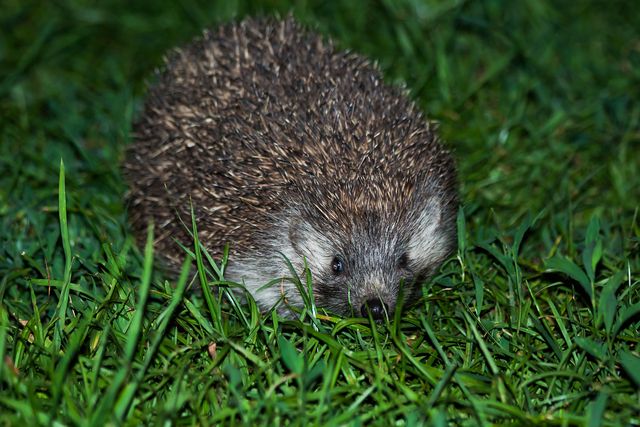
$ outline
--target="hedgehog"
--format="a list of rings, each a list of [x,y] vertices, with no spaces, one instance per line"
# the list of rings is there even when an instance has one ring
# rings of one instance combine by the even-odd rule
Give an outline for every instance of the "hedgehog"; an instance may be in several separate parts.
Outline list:
[[[457,200],[455,160],[438,139],[436,128],[411,101],[405,88],[385,83],[377,65],[356,53],[336,49],[333,42],[304,27],[291,18],[250,18],[209,31],[166,56],[163,70],[156,72],[141,113],[133,127],[133,137],[124,162],[124,174],[129,185],[128,207],[133,230],[141,237],[151,221],[157,229],[155,247],[169,268],[179,266],[186,255],[179,243],[193,242],[189,228],[193,206],[200,241],[213,256],[220,256],[226,244],[230,251],[224,279],[242,284],[263,310],[275,309],[287,315],[304,305],[292,272],[311,272],[313,297],[317,307],[340,316],[370,316],[379,321],[420,296],[421,285],[433,275],[455,247]]]

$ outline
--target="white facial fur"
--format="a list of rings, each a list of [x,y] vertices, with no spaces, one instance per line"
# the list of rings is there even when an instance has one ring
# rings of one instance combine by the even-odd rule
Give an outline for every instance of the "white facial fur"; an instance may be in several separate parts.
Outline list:
[[[284,258],[290,261],[296,272],[304,284],[304,265],[305,259],[311,272],[316,272],[327,268],[333,258],[331,245],[324,235],[318,232],[306,223],[300,223],[299,230],[300,237],[297,249],[293,245],[290,237],[291,215],[277,222],[273,227],[275,237],[264,243],[266,248],[264,252],[241,255],[231,260],[226,273],[226,279],[243,284],[263,309],[269,309],[284,297],[287,303],[301,308],[303,301],[292,279],[292,274]],[[266,287],[264,285],[275,279],[280,279],[279,283]],[[283,308],[280,314],[287,314],[287,310]]]

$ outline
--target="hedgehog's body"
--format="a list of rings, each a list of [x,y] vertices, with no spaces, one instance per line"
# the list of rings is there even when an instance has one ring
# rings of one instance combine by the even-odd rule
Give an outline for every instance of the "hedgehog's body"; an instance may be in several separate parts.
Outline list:
[[[184,253],[174,241],[190,242],[184,223],[190,223],[190,199],[194,206],[201,241],[215,254],[228,242],[232,250],[226,278],[244,284],[263,308],[269,308],[284,295],[287,303],[300,306],[302,300],[293,284],[288,280],[269,288],[258,290],[271,279],[291,276],[283,255],[302,273],[305,258],[312,273],[316,305],[341,314],[359,313],[366,303],[376,318],[394,310],[402,283],[405,299],[415,294],[420,280],[428,277],[454,247],[456,201],[454,164],[449,154],[439,145],[433,129],[400,90],[384,84],[378,71],[368,61],[356,55],[334,51],[330,43],[300,29],[290,18],[284,21],[250,20],[205,35],[171,56],[157,83],[152,87],[142,116],[135,126],[135,140],[124,168],[131,186],[130,209],[135,229],[143,231],[150,220],[156,222],[157,248],[175,267]]]

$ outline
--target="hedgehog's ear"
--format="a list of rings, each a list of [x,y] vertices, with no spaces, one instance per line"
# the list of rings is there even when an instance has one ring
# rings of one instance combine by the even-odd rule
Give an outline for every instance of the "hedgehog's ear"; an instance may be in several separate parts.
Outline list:
[[[448,234],[442,227],[442,202],[438,196],[431,196],[426,201],[416,206],[416,215],[412,221],[414,225],[409,245],[409,258],[426,267],[436,263],[446,256],[450,249],[450,244]]]
[[[330,263],[335,251],[327,237],[318,231],[308,222],[300,216],[293,215],[289,221],[288,227],[288,243],[295,253],[295,255],[301,259],[306,258],[313,271],[317,272],[330,267]]]
[[[321,240],[324,240],[308,222],[298,215],[292,215],[289,217],[288,230],[288,234],[289,242],[293,248],[298,254],[308,256],[315,255],[314,251],[310,250],[312,247],[316,247]]]
[[[289,242],[296,252],[300,253],[300,244],[302,237],[301,227],[302,219],[298,216],[294,215],[289,222],[288,227],[288,234]]]

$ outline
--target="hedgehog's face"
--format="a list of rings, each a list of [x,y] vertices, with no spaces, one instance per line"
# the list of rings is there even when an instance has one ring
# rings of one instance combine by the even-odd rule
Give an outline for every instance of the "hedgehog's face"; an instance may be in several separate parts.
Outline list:
[[[406,250],[398,243],[392,244],[380,244],[376,246],[362,244],[367,240],[366,236],[361,241],[335,245],[336,251],[332,258],[325,256],[323,262],[328,264],[328,268],[318,268],[314,282],[316,298],[319,305],[340,314],[367,317],[370,313],[374,319],[379,320],[392,315],[400,299],[416,294],[416,273]]]
[[[455,236],[451,224],[443,223],[440,205],[437,201],[431,200],[423,206],[414,218],[400,218],[392,220],[371,212],[351,220],[348,232],[342,228],[303,219],[292,222],[289,236],[296,255],[307,259],[313,278],[314,291],[317,305],[342,315],[368,316],[369,312],[375,320],[379,320],[392,315],[400,301],[405,302],[414,300],[418,294],[422,280],[431,276],[451,250]]]

